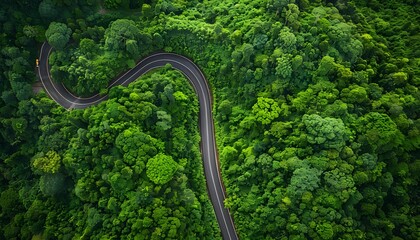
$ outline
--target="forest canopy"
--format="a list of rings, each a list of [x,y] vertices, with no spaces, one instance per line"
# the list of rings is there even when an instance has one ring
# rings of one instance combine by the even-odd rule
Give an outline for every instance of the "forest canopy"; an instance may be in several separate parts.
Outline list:
[[[200,151],[198,98],[183,75],[167,66],[144,76],[126,87],[118,86],[108,89],[108,83],[151,53],[159,51],[173,52],[190,58],[202,69],[211,86],[216,139],[226,196],[225,205],[231,212],[239,239],[419,239],[420,113],[420,3],[416,0],[367,1],[357,0],[239,0],[231,1],[137,0],[73,1],[43,0],[27,1],[20,0],[0,2],[0,69],[0,232],[0,239],[221,239],[220,231],[207,193]],[[76,95],[88,97],[96,93],[109,96],[108,100],[86,109],[68,111],[50,99],[44,91],[34,91],[33,84],[38,81],[35,61],[44,40],[54,47],[49,59],[50,73],[55,82],[62,83]]]

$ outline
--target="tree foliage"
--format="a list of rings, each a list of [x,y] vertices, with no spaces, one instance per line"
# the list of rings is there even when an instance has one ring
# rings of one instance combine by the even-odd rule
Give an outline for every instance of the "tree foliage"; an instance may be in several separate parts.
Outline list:
[[[124,72],[149,53],[163,50],[187,56],[201,68],[211,87],[217,145],[220,152],[220,167],[227,198],[224,202],[232,215],[240,239],[418,239],[418,184],[420,173],[418,151],[420,147],[419,94],[420,78],[418,4],[414,1],[313,1],[303,0],[233,1],[170,1],[110,0],[97,2],[92,0],[74,1],[45,0],[41,1],[2,1],[0,11],[0,60],[0,179],[0,239],[28,239],[40,237],[52,239],[216,239],[221,237],[206,190],[199,150],[197,97],[182,76],[167,67],[127,87],[107,88],[109,80]],[[37,80],[33,71],[40,46],[45,38],[55,47],[49,60],[53,79],[64,84],[73,94],[87,97],[95,93],[110,93],[107,101],[88,109],[67,111],[57,105],[43,92],[34,94],[30,85]],[[158,156],[168,161],[158,161]]]
[[[55,48],[60,50],[64,48],[70,39],[70,38],[72,31],[70,28],[68,28],[66,24],[57,22],[51,22],[49,26],[45,33],[47,40],[51,46]]]
[[[159,184],[162,185],[170,181],[175,173],[177,171],[178,167],[177,163],[173,160],[171,156],[168,156],[163,154],[159,154],[148,160],[146,167],[146,171],[147,175],[151,181],[152,180],[155,184]]]
[[[51,173],[53,174],[58,172],[61,165],[61,158],[56,151],[50,151],[45,154],[46,155],[42,154],[34,159],[33,165],[35,169],[39,170],[42,172],[47,173]]]
[[[309,143],[318,145],[323,146],[327,148],[333,148],[337,150],[341,150],[345,146],[345,142],[348,138],[347,131],[341,119],[328,118],[323,118],[316,114],[306,115],[301,118],[306,127],[307,133],[307,139]]]
[[[263,124],[267,124],[271,123],[271,121],[278,117],[281,110],[280,109],[277,103],[272,99],[268,98],[261,97],[257,99],[257,103],[252,107],[253,114],[256,116],[256,120],[261,122]]]

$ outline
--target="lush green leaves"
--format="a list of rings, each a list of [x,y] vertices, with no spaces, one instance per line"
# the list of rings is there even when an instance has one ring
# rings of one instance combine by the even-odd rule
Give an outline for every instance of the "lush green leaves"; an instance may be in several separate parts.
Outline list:
[[[178,164],[173,160],[171,156],[169,156],[162,154],[158,154],[152,158],[148,160],[146,167],[146,171],[147,175],[151,181],[152,180],[155,184],[159,184],[161,185],[166,183],[170,181],[177,170],[178,168]]]
[[[359,130],[363,135],[359,136],[363,139],[367,139],[365,140],[375,149],[379,148],[378,151],[382,148],[390,149],[397,146],[402,143],[403,137],[396,125],[389,117],[389,116],[375,112],[372,112],[365,115],[359,119]]]
[[[138,58],[140,53],[147,49],[144,47],[151,43],[151,39],[150,35],[146,34],[140,32],[140,29],[136,26],[135,22],[130,20],[124,19],[118,19],[112,23],[105,33],[105,48],[117,54],[120,51],[126,52],[130,56]]]
[[[58,173],[53,173],[55,174],[46,174],[41,176],[40,181],[39,183],[41,192],[47,196],[57,196],[65,191],[65,178],[62,174]]]
[[[337,150],[341,150],[344,146],[345,142],[348,138],[348,132],[345,127],[341,119],[329,118],[323,118],[315,114],[310,115],[304,115],[302,119],[308,133],[307,135],[307,139],[309,143],[319,145],[326,148],[333,148]]]
[[[41,93],[34,98],[30,84],[36,80],[33,71],[39,45],[51,20],[64,23],[55,29],[51,22],[48,40],[57,46],[50,59],[52,77],[76,93],[87,96],[100,91],[105,94],[108,82],[149,52],[163,49],[188,56],[203,70],[213,91],[215,129],[220,155],[222,174],[228,197],[225,202],[235,220],[235,226],[241,239],[277,239],[286,236],[291,239],[418,239],[416,198],[418,194],[419,162],[416,157],[420,144],[419,64],[418,9],[413,1],[309,1],[305,0],[235,1],[163,1],[111,0],[103,1],[105,10],[92,1],[44,1],[2,1],[0,9],[2,74],[0,78],[0,170],[0,226],[0,238],[9,239],[53,238],[132,239],[214,239],[220,235],[205,188],[199,151],[199,138],[196,127],[198,112],[197,101],[185,79],[171,71],[153,74],[128,88],[120,87],[111,88],[108,102],[82,111],[64,111]],[[169,178],[165,184],[152,182],[146,164],[158,155],[173,158],[156,165],[152,174],[157,182]],[[161,175],[160,168],[169,170]]]
[[[257,99],[257,103],[252,107],[252,110],[256,117],[256,120],[261,122],[263,124],[267,124],[271,123],[271,121],[278,117],[280,112],[280,109],[277,103],[272,99],[261,97]]]
[[[43,153],[35,158],[33,164],[34,168],[41,171],[42,172],[47,173],[51,173],[53,174],[58,172],[61,164],[61,158],[56,151],[50,151],[45,154],[45,157]]]
[[[67,27],[67,25],[63,23],[53,22],[49,25],[49,26],[45,33],[47,40],[51,46],[57,49],[63,49],[69,41],[72,31],[71,29]]]

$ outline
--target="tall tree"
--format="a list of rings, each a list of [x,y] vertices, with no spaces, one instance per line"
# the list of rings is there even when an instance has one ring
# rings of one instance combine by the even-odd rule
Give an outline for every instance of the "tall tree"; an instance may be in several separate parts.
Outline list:
[[[46,37],[49,44],[53,47],[60,50],[60,49],[64,49],[70,38],[72,31],[66,24],[57,22],[51,22],[45,34]]]

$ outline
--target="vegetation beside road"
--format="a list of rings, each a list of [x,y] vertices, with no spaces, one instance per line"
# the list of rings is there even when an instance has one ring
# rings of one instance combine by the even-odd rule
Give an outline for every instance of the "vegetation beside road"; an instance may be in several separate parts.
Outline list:
[[[234,217],[240,239],[418,239],[419,210],[418,201],[420,131],[419,14],[419,1],[309,1],[305,0],[171,1],[105,0],[103,6],[108,10],[99,12],[95,1],[86,0],[75,3],[51,0],[29,2],[2,3],[0,20],[3,31],[0,37],[2,63],[0,113],[0,179],[1,233],[6,239],[31,237],[37,235],[48,237],[132,238],[218,238],[217,226],[206,192],[198,150],[197,105],[194,94],[184,78],[168,69],[152,74],[127,88],[117,87],[110,90],[110,100],[92,108],[67,112],[47,98],[45,94],[32,95],[30,85],[34,80],[33,67],[38,49],[33,47],[47,39],[56,48],[50,62],[54,79],[64,82],[75,93],[87,96],[98,91],[104,93],[109,80],[130,67],[143,56],[158,49],[187,55],[202,68],[212,86],[218,146],[223,177],[228,197],[226,203]],[[127,11],[136,12],[135,17],[127,16]],[[163,176],[155,169],[165,169]],[[144,211],[132,217],[134,211]]]

